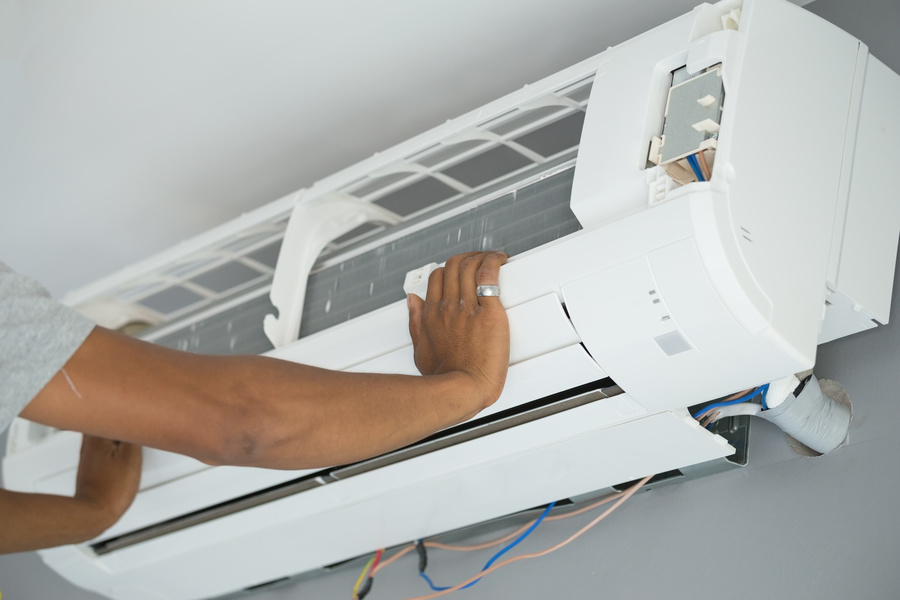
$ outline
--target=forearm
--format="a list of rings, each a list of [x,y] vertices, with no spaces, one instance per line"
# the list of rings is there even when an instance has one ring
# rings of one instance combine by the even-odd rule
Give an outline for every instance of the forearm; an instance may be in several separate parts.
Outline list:
[[[27,494],[0,489],[0,554],[20,552],[83,542],[96,537],[115,522],[116,516],[95,503],[86,499],[42,494]]]
[[[259,382],[250,395],[256,396],[251,405],[259,408],[259,414],[247,418],[259,428],[254,437],[261,442],[247,454],[245,464],[282,468],[318,467],[352,462],[408,445],[438,430],[454,425],[472,417],[492,400],[481,395],[472,381],[464,374],[457,372],[427,377],[336,372],[283,362],[260,359],[247,361],[244,380]]]
[[[24,417],[49,425],[180,453],[214,464],[240,464],[289,469],[328,466],[365,458],[402,446],[472,416],[490,402],[464,373],[450,373],[430,377],[343,373],[262,357],[217,357],[193,355],[154,346],[97,328],[65,367],[76,390],[59,374],[24,411]]]
[[[477,285],[496,285],[505,254],[472,252],[451,257],[443,268],[432,271],[425,299],[408,297],[410,337],[414,347],[414,360],[423,377],[335,372],[261,357],[217,357],[188,354],[127,338],[98,326],[64,367],[67,375],[58,374],[24,410],[22,416],[44,424],[185,454],[210,463],[240,464],[289,469],[320,467],[354,461],[401,447],[438,430],[467,419],[496,400],[503,389],[509,360],[509,333],[507,319],[499,298],[477,296]]]

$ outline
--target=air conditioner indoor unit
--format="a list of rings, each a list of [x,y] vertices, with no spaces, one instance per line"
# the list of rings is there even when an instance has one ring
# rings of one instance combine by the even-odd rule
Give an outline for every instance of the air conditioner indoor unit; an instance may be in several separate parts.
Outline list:
[[[402,450],[351,465],[293,472],[208,465],[147,448],[140,494],[120,522],[91,543],[41,551],[45,563],[75,584],[121,600],[206,598],[252,587],[373,551],[661,472],[686,473],[732,454],[735,447],[691,418],[688,407],[812,367],[819,343],[887,323],[900,223],[893,170],[900,161],[900,80],[851,35],[782,0],[726,0],[694,11],[68,296],[66,301],[108,328],[146,321],[141,338],[184,350],[213,353],[259,353],[331,369],[415,374],[404,303],[406,274],[471,249],[503,249],[512,256],[501,272],[502,301],[508,310],[512,344],[508,383],[499,402],[473,419]],[[80,436],[17,420],[11,428],[4,468],[8,489],[72,494]]]

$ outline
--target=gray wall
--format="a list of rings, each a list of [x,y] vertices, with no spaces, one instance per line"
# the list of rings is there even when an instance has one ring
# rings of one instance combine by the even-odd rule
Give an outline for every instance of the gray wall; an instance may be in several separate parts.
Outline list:
[[[533,598],[562,597],[648,598],[900,598],[900,520],[893,509],[900,486],[900,431],[900,407],[895,390],[900,389],[900,328],[896,323],[821,347],[816,374],[843,382],[854,403],[854,417],[848,445],[823,458],[807,459],[793,454],[779,430],[760,420],[754,423],[750,465],[742,470],[639,494],[603,523],[561,551],[528,563],[522,561],[490,576],[463,594],[471,600],[501,597]],[[900,3],[895,0],[819,0],[806,7],[868,43],[872,53],[896,71],[900,71],[900,47],[895,41],[900,19]],[[99,598],[71,587],[43,565],[34,553],[0,557],[0,587],[5,599]],[[358,562],[253,596],[259,600],[348,597],[362,564]],[[415,560],[409,555],[378,576],[370,599],[403,598],[424,594],[429,590],[417,576]],[[484,563],[490,552],[461,555],[434,551],[428,571],[438,583],[448,584],[468,577]],[[541,527],[521,547],[532,552],[555,543],[591,520],[590,514]],[[892,319],[898,319],[899,294],[896,283]]]

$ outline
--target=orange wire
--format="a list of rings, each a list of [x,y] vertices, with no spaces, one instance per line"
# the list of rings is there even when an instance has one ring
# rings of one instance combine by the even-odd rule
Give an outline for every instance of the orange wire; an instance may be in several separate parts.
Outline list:
[[[708,182],[711,178],[711,172],[705,157],[705,151],[698,152],[700,168],[704,177]]]
[[[503,543],[517,536],[529,528],[537,520],[535,519],[530,521],[511,533],[501,538],[481,544],[468,546],[457,546],[444,544],[436,542],[425,542],[425,547],[453,551],[465,552],[486,549]],[[621,496],[625,492],[617,492],[601,499],[601,500],[592,504],[571,512],[549,516],[544,519],[545,522],[565,519],[591,510],[609,502]]]
[[[532,520],[527,523],[520,528],[501,538],[488,542],[476,545],[468,546],[459,546],[449,545],[437,542],[425,542],[424,545],[428,548],[442,549],[450,551],[465,552],[479,550],[489,548],[500,544],[515,537],[524,531],[536,521]]]
[[[539,552],[516,556],[494,565],[490,568],[478,573],[448,589],[423,596],[406,599],[409,600],[431,600],[458,590],[472,582],[481,578],[506,565],[522,560],[541,557],[567,545],[589,530],[619,507],[653,477],[650,474],[621,495],[617,502],[577,532],[565,540],[551,547]]]
[[[611,494],[592,504],[577,510],[567,513],[549,516],[544,519],[545,522],[565,519],[574,516],[584,513],[614,500],[622,496],[625,492],[618,492]]]
[[[481,544],[468,546],[456,546],[433,542],[423,542],[426,547],[431,548],[464,552],[484,549],[499,545],[519,535],[531,526],[537,519],[530,521],[518,529],[507,535],[495,540]],[[621,497],[626,492],[616,492],[582,508],[567,513],[548,516],[544,520],[545,522],[565,519],[587,512]],[[417,544],[413,543],[405,547],[389,558],[372,567],[372,577],[381,570],[415,549]]]
[[[390,558],[381,562],[377,567],[373,569],[372,575],[374,576],[376,574],[382,569],[386,567],[394,562],[406,554],[415,549],[416,545],[415,544],[411,544],[399,551]]]

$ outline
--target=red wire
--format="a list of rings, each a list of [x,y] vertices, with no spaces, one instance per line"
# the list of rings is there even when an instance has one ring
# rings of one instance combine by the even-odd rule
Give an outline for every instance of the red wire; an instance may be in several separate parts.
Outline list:
[[[384,549],[379,549],[376,554],[375,559],[369,570],[369,578],[374,577],[374,575],[382,557]]]

